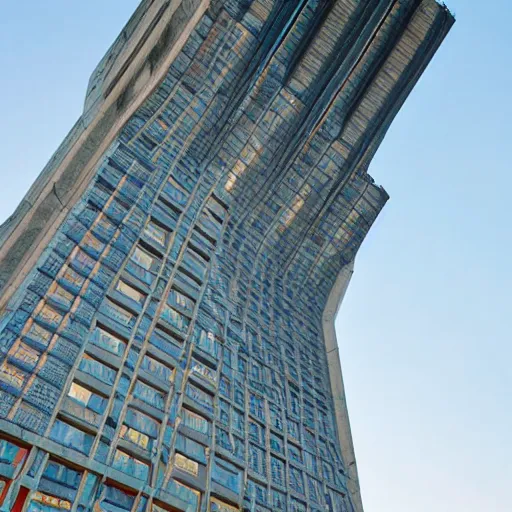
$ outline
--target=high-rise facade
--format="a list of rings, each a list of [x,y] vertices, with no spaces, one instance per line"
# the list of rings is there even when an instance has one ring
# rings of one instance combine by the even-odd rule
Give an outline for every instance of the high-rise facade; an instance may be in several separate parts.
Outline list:
[[[0,228],[0,510],[53,512],[57,510],[108,512],[361,511],[362,507],[333,324],[334,315],[349,281],[357,249],[389,196],[367,174],[368,166],[393,118],[454,22],[446,8],[431,0],[144,0],[91,78],[84,113],[12,217]]]

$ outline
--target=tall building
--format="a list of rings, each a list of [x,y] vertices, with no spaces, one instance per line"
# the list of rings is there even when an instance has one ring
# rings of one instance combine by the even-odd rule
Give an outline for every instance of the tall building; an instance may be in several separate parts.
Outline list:
[[[91,77],[83,114],[11,218],[0,228],[0,511],[93,512],[363,511],[333,321],[352,272],[356,252],[388,197],[366,171],[391,122],[453,23],[449,10],[431,0],[144,0]]]

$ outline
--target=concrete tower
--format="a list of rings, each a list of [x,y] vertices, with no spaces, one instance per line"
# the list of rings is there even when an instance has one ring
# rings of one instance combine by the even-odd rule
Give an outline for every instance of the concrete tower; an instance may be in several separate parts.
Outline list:
[[[454,22],[446,8],[431,0],[144,0],[91,77],[83,114],[11,218],[0,229],[0,511],[97,512],[363,511],[333,323],[339,302],[349,282],[357,250],[388,197],[366,171],[391,122]]]

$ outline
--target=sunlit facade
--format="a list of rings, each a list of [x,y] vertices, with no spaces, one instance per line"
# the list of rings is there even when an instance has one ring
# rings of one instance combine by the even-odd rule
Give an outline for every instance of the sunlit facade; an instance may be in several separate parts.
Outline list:
[[[334,334],[325,331],[348,283],[356,252],[389,196],[367,174],[368,166],[391,121],[453,23],[450,13],[434,1],[266,0],[199,2],[146,1],[141,5],[91,78],[84,114],[12,218],[1,228],[0,281],[2,298],[0,324],[0,510],[51,512],[57,510],[106,512],[362,511]]]

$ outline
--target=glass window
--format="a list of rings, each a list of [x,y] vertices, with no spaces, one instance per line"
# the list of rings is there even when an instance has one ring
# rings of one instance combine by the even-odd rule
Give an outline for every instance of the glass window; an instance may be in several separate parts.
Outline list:
[[[249,425],[249,435],[250,439],[258,443],[259,444],[264,444],[264,432],[262,427],[258,424],[250,420]]]
[[[68,396],[85,407],[90,409],[99,414],[103,414],[107,404],[107,400],[100,396],[85,388],[79,384],[75,382],[73,382],[68,393]]]
[[[125,425],[121,427],[120,437],[140,447],[145,450],[147,450],[149,446],[150,442],[150,438],[145,434]]]
[[[298,469],[290,465],[290,485],[292,489],[301,494],[304,494],[304,485],[303,476],[302,472]]]
[[[209,332],[202,330],[200,333],[197,343],[200,348],[209,354],[214,355],[212,356],[217,357],[219,349],[218,343],[215,338],[214,332]]]
[[[135,323],[134,316],[123,308],[112,302],[107,300],[102,307],[103,312],[113,320],[123,325],[131,327]]]
[[[163,381],[170,382],[173,380],[173,376],[174,370],[157,360],[151,357],[146,355],[143,359],[141,366],[141,368]]]
[[[297,462],[301,464],[303,463],[302,453],[300,449],[292,444],[288,444],[288,452],[290,460]]]
[[[161,318],[166,322],[178,329],[180,331],[187,331],[190,321],[182,315],[175,310],[170,307],[166,305],[163,310],[161,314]]]
[[[171,494],[177,497],[184,502],[192,506],[191,510],[198,510],[200,501],[201,493],[185,485],[180,483],[175,480],[171,480],[167,487],[167,491]]]
[[[131,260],[138,265],[147,271],[151,270],[153,265],[154,259],[150,254],[138,247],[137,246],[131,256]]]
[[[165,398],[163,394],[152,387],[144,383],[139,380],[136,383],[134,390],[134,396],[139,399],[156,408],[163,411],[165,404]]]
[[[97,327],[91,339],[94,344],[115,355],[121,356],[124,352],[126,347],[126,343],[117,337],[103,329],[99,327]]]
[[[270,441],[270,443],[271,449],[275,451],[280,453],[284,453],[284,440],[274,434],[271,434]]]
[[[209,434],[209,422],[204,418],[186,409],[182,409],[184,425],[192,429],[204,434]]]
[[[262,476],[266,476],[265,452],[261,449],[251,443],[249,446],[249,456],[250,468],[254,471],[262,475]]]
[[[186,392],[187,396],[191,398],[195,402],[213,414],[213,397],[199,388],[195,386],[190,383],[188,383],[186,387]]]
[[[196,374],[202,377],[212,384],[216,384],[217,380],[217,375],[216,371],[194,359],[193,358],[191,366],[191,371]]]
[[[56,420],[50,434],[50,438],[60,444],[88,455],[95,437],[82,431],[60,420]]]
[[[135,458],[120,450],[116,450],[113,463],[113,467],[138,479],[146,482],[149,472],[149,465]]]
[[[151,222],[146,226],[144,234],[164,247],[166,244],[166,231],[155,224]]]
[[[284,486],[285,465],[283,461],[277,458],[272,456],[271,459],[271,466],[272,478],[273,482],[277,485]]]
[[[199,470],[199,464],[196,462],[188,458],[181,454],[176,453],[174,459],[174,466],[181,470],[186,472],[194,476],[198,476]]]
[[[127,297],[133,300],[138,303],[143,303],[146,297],[146,296],[131,286],[122,281],[117,282],[116,290],[118,291]]]
[[[80,360],[79,369],[97,379],[110,385],[114,384],[116,373],[114,370],[86,354],[84,354],[81,361]]]
[[[255,416],[263,420],[265,420],[264,406],[264,401],[262,398],[255,395],[251,393],[250,396],[250,412]]]
[[[219,391],[221,395],[227,398],[231,398],[231,385],[230,381],[227,377],[223,376],[222,376],[220,380]]]

